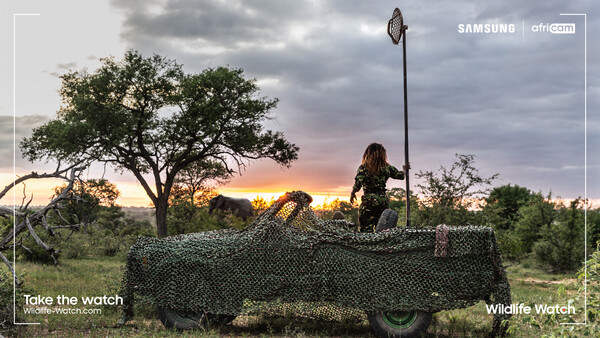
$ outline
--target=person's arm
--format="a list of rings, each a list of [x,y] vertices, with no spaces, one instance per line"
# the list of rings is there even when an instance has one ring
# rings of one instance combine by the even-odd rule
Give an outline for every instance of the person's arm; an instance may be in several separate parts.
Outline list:
[[[362,165],[357,171],[357,173],[355,177],[355,183],[354,183],[350,197],[350,203],[353,204],[356,199],[356,192],[358,192],[361,188],[363,183],[364,177],[364,175],[362,169]]]
[[[408,164],[403,166],[404,171],[399,171],[397,168],[392,165],[389,165],[389,168],[390,178],[401,180],[403,180],[405,177],[405,171],[408,169],[410,169],[410,164]]]

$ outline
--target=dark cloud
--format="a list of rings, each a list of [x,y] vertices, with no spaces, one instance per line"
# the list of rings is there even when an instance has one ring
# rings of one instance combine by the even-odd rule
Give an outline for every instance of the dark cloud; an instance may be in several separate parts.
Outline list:
[[[19,147],[19,143],[23,138],[31,135],[32,129],[48,121],[50,119],[46,116],[40,115],[17,116],[16,119],[12,116],[0,115],[0,157],[2,160],[0,163],[0,168],[3,170],[13,169],[13,165],[19,168],[27,167],[27,160],[23,159]],[[16,150],[16,163],[13,163],[13,155]]]
[[[76,62],[67,62],[69,63],[59,64],[58,63],[57,68],[63,70],[69,70],[74,68],[78,65],[77,64]]]
[[[304,179],[306,185],[323,189],[349,186],[365,146],[372,141],[383,142],[388,148],[391,161],[399,166],[403,160],[403,146],[401,48],[392,45],[384,28],[397,2],[299,1],[209,1],[173,0],[143,2],[114,0],[112,4],[124,13],[122,37],[130,47],[148,54],[159,53],[175,59],[191,72],[222,65],[244,68],[248,76],[262,80],[262,94],[281,99],[272,128],[282,131],[301,148],[299,161],[288,171],[277,171],[262,162],[254,164],[241,179],[233,180],[232,185],[270,184]],[[415,170],[432,170],[452,162],[455,153],[476,154],[479,167],[489,174],[499,172],[505,183],[517,183],[535,190],[552,191],[565,197],[582,196],[584,154],[583,79],[583,17],[563,17],[560,13],[594,13],[598,6],[585,1],[528,3],[513,1],[481,4],[467,1],[423,2],[401,4],[408,30],[407,48],[411,149],[411,161]],[[509,23],[517,26],[516,34],[459,34],[456,26],[461,23]],[[558,35],[531,32],[530,25],[548,22],[576,22],[577,35]],[[599,160],[590,154],[598,144],[599,120],[590,114],[588,124],[588,171],[598,174]],[[590,58],[588,104],[590,113],[598,104],[597,59]],[[598,49],[597,38],[589,34],[589,55]],[[598,19],[589,14],[588,32],[597,28]]]
[[[163,3],[160,12],[145,11],[151,6],[129,1],[112,1],[115,6],[121,8],[128,13],[137,13],[127,17],[124,23],[123,36],[126,40],[137,39],[140,35],[155,38],[179,39],[192,41],[197,40],[220,44],[227,46],[242,45],[247,41],[254,41],[267,42],[278,38],[291,26],[303,23],[305,19],[314,13],[305,2],[254,1],[250,3],[231,1],[210,1],[171,0]],[[160,6],[160,1],[153,4]]]

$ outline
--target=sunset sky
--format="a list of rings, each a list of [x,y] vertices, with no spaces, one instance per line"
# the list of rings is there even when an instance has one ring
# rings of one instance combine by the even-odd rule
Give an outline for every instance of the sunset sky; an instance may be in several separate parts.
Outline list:
[[[286,191],[303,190],[315,195],[315,205],[340,197],[347,200],[364,149],[370,142],[380,142],[387,148],[390,162],[400,168],[404,160],[404,140],[402,114],[402,52],[386,35],[386,25],[394,8],[399,6],[409,27],[407,42],[410,156],[413,173],[451,165],[455,154],[475,154],[476,165],[484,176],[501,173],[495,185],[514,184],[571,199],[585,194],[585,144],[587,136],[587,197],[600,199],[600,161],[597,155],[600,142],[598,43],[600,5],[593,1],[495,2],[449,1],[282,1],[185,0],[39,1],[1,2],[0,159],[0,185],[7,185],[15,174],[54,170],[55,163],[31,163],[21,158],[17,143],[35,127],[53,118],[60,105],[58,76],[71,69],[97,69],[101,57],[112,55],[119,59],[127,49],[135,49],[146,55],[156,53],[177,60],[189,74],[222,65],[243,68],[247,77],[259,80],[260,95],[281,100],[266,128],[283,132],[288,140],[300,147],[299,159],[287,170],[268,160],[254,161],[239,175],[221,188],[222,194],[253,199],[258,194],[268,199]],[[104,176],[120,188],[122,205],[149,206],[150,201],[131,173],[115,173],[109,166]],[[456,28],[461,24],[513,24],[516,32],[499,34],[463,34]],[[35,195],[37,205],[46,202],[54,182],[28,183],[27,191]],[[533,29],[554,23],[575,23],[576,34],[554,34]],[[585,16],[560,13],[587,13],[587,124],[585,112]],[[85,173],[87,178],[100,178],[105,168],[98,164]],[[404,182],[391,180],[387,187],[404,187]],[[20,188],[15,198],[19,204],[22,197]],[[34,13],[40,16],[12,15]]]

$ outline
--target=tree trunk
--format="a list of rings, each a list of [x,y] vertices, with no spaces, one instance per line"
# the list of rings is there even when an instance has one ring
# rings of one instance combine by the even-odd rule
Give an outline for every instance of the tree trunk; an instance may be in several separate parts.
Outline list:
[[[87,216],[83,216],[82,219],[82,232],[83,234],[87,234],[88,218]]]
[[[157,234],[160,239],[168,236],[167,228],[167,218],[168,200],[158,199],[157,204],[155,206],[156,212]]]

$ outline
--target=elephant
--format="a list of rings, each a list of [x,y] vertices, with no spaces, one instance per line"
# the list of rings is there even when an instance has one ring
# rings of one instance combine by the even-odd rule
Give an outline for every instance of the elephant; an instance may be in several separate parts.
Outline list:
[[[233,214],[239,217],[242,217],[245,222],[246,217],[254,217],[254,212],[253,207],[249,199],[241,198],[237,198],[227,197],[222,195],[218,195],[210,200],[209,205],[209,214],[213,214],[212,213],[214,209],[231,210]]]

